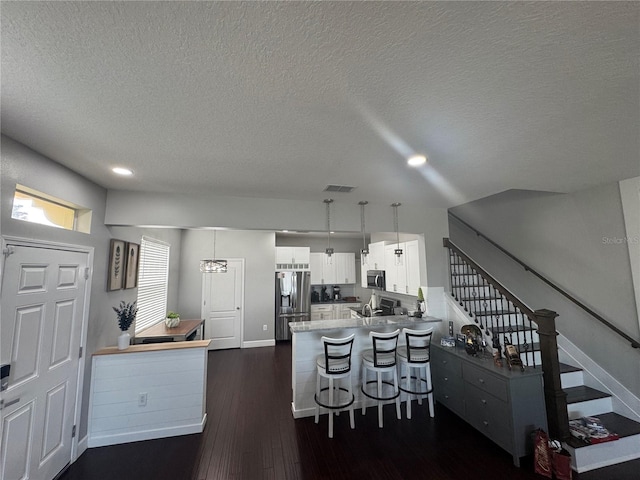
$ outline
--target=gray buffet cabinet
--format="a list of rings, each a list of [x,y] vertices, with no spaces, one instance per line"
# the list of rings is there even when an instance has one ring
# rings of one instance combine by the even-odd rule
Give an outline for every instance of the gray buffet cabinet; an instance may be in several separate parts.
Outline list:
[[[509,370],[504,360],[504,367],[495,366],[492,358],[485,358],[468,355],[462,347],[444,347],[434,340],[431,349],[432,378],[435,399],[467,422],[512,455],[514,464],[520,466],[520,458],[533,452],[532,432],[539,428],[547,430],[546,413],[541,365],[536,368],[527,367],[523,373],[520,369]]]

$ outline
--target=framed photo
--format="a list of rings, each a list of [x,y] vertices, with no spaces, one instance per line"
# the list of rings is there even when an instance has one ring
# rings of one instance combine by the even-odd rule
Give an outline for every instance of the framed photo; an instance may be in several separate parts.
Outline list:
[[[108,272],[108,280],[107,289],[110,291],[122,289],[124,284],[124,280],[126,263],[126,259],[125,242],[121,240],[111,239]]]
[[[128,289],[137,287],[138,272],[139,258],[139,253],[140,245],[138,244],[130,242],[126,244],[126,272],[124,282],[124,288]]]

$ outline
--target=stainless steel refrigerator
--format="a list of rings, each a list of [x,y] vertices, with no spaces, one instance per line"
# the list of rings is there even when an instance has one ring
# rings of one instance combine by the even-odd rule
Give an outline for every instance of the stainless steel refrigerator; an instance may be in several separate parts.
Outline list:
[[[276,340],[291,340],[291,335],[288,323],[298,321],[306,321],[310,320],[310,297],[311,293],[310,276],[310,272],[306,271],[288,271],[284,272],[276,272],[275,279],[276,283],[275,316],[275,332]]]

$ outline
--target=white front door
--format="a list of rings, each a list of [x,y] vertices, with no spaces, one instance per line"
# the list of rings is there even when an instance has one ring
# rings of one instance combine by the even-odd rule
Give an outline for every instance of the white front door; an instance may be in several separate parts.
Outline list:
[[[85,273],[90,261],[88,253],[27,246],[12,246],[13,253],[6,257],[2,286],[0,330],[0,364],[11,364],[8,389],[3,392],[0,428],[1,448],[0,479],[51,480],[72,460],[72,433],[76,411],[79,365],[79,352],[83,324],[86,280]]]
[[[224,273],[203,273],[202,317],[205,321],[204,330],[205,338],[212,340],[209,349],[217,349],[240,348],[242,340],[243,312],[243,288],[244,260],[240,259],[228,260],[228,271]]]

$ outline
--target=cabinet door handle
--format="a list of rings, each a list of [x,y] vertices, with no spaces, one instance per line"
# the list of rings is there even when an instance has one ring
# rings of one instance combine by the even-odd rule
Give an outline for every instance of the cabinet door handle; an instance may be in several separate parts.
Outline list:
[[[487,421],[483,421],[484,426],[487,427],[489,424]]]
[[[0,401],[0,410],[2,410],[4,408],[8,407],[17,403],[20,401],[20,397],[19,397],[9,401],[4,402],[6,401],[4,399]]]
[[[479,380],[478,378],[479,383],[483,384],[485,383],[484,379],[480,378]]]
[[[488,402],[484,399],[482,399],[481,401],[485,406],[487,403]]]
[[[443,396],[446,398],[444,399],[447,399],[448,401],[449,397],[448,395]]]

